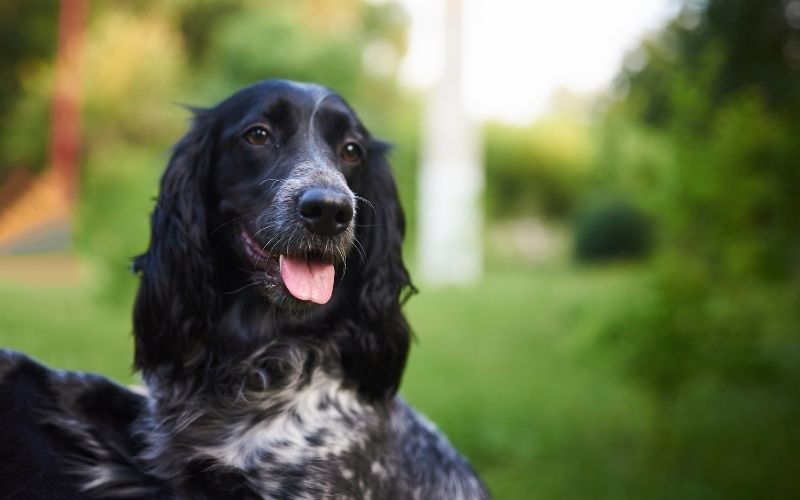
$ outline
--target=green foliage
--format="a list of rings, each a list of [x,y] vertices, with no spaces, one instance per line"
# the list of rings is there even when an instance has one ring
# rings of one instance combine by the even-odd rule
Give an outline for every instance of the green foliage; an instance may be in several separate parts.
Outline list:
[[[6,1],[0,2],[0,45],[3,49],[0,53],[0,73],[4,77],[0,81],[0,116],[5,124],[7,111],[24,92],[27,80],[37,71],[39,66],[47,62],[55,53],[57,31],[58,3],[51,0],[29,0],[22,2]]]
[[[800,182],[800,150],[795,139],[800,129],[781,116],[768,111],[759,95],[753,92],[744,92],[731,99],[718,109],[709,133],[703,142],[680,137],[680,160],[676,169],[671,198],[677,210],[670,231],[681,238],[686,250],[705,260],[707,266],[734,279],[749,276],[766,279],[783,279],[798,271],[800,242],[797,232],[800,228],[800,201],[795,188]]]
[[[800,180],[796,166],[800,156],[791,126],[773,114],[768,113],[756,95],[745,92],[717,111],[715,120],[702,143],[676,130],[675,147],[679,158],[657,186],[662,191],[661,236],[665,246],[661,255],[655,297],[640,316],[623,320],[627,327],[622,327],[638,347],[632,358],[633,368],[657,394],[673,394],[691,375],[710,375],[731,379],[759,379],[765,373],[782,372],[780,357],[793,351],[800,317],[794,299],[798,294],[798,248],[800,202],[794,188]]]
[[[114,146],[109,148],[96,150],[87,165],[81,181],[81,193],[75,234],[76,246],[80,254],[91,259],[94,266],[97,294],[94,300],[104,305],[130,310],[138,280],[131,271],[132,258],[145,250],[149,241],[149,221],[158,187],[158,180],[164,167],[165,157],[160,152]]]
[[[2,125],[0,125],[0,173],[7,169],[16,168],[23,168],[34,171],[39,171],[44,168],[48,154],[49,124],[52,86],[52,69],[43,65],[31,71],[26,79],[24,92],[2,117]]]
[[[219,75],[224,75],[228,85],[232,84],[234,88],[266,78],[286,78],[302,81],[315,81],[347,92],[360,76],[360,54],[352,40],[342,34],[332,37],[317,33],[296,31],[297,20],[292,18],[293,12],[272,12],[268,15],[255,15],[248,10],[230,18],[220,30],[217,43],[209,55],[208,62]]]
[[[164,16],[150,13],[143,15],[123,9],[108,9],[96,13],[88,34],[85,59],[84,138],[89,152],[110,147],[115,144],[165,148],[179,135],[186,112],[175,106],[187,71],[185,54],[180,33]],[[86,167],[115,168],[113,164],[103,165],[91,162]]]
[[[596,155],[592,160],[594,165],[590,178],[593,189],[603,191],[618,192],[650,216],[664,214],[668,195],[662,187],[669,182],[669,178],[676,162],[676,153],[670,138],[660,131],[632,120],[621,109],[613,108],[604,116],[600,118],[593,131],[593,138],[597,142]]]
[[[797,30],[792,27],[788,15],[787,3],[781,0],[705,0],[686,2],[680,15],[638,49],[638,57],[643,57],[647,62],[643,69],[627,69],[621,73],[618,81],[629,90],[624,105],[637,117],[652,125],[664,127],[678,119],[694,118],[697,126],[703,128],[703,119],[731,98],[743,91],[755,90],[763,97],[768,108],[779,113],[800,108],[800,93],[797,85],[800,80],[800,51],[796,50],[798,42]],[[700,107],[688,116],[678,108],[673,83],[684,78],[684,94],[693,93],[697,98],[693,102]]]
[[[394,3],[373,5],[358,1],[332,2],[321,0],[300,0],[296,2],[240,2],[221,5],[213,2],[202,2],[185,10],[180,23],[194,62],[201,74],[204,90],[198,97],[218,99],[228,94],[233,89],[267,78],[281,78],[319,83],[333,88],[358,105],[358,95],[370,92],[373,75],[366,74],[363,61],[365,47],[374,42],[383,42],[398,56],[404,50],[407,20],[399,13]],[[383,102],[396,100],[391,82],[381,81],[385,90],[387,83],[393,90],[382,95]],[[219,10],[219,16],[212,18],[202,15],[206,10]],[[390,77],[397,70],[389,65]]]
[[[585,126],[576,121],[567,118],[557,119],[551,118],[539,122],[527,128],[521,128],[491,123],[486,129],[486,194],[488,208],[493,215],[507,216],[537,213],[550,217],[564,217],[573,210],[587,178],[591,152],[589,136]]]
[[[650,313],[644,315],[647,331],[671,333],[691,351],[701,342],[722,343],[725,333],[746,325],[754,353],[760,341],[777,322],[787,327],[798,317],[790,307],[774,309],[746,306],[742,303],[760,304],[777,289],[791,292],[800,286],[800,205],[796,186],[800,185],[800,145],[796,142],[800,129],[796,116],[800,103],[789,100],[778,109],[771,102],[792,84],[798,84],[798,74],[778,52],[758,64],[764,72],[753,71],[752,54],[762,54],[776,43],[773,37],[785,35],[783,18],[774,15],[779,2],[733,2],[723,10],[720,2],[712,1],[699,13],[700,25],[688,30],[678,20],[669,26],[658,43],[652,41],[641,49],[649,54],[647,67],[630,78],[631,88],[628,97],[613,110],[611,124],[627,119],[640,125],[616,126],[616,133],[605,136],[614,146],[603,147],[606,175],[643,203],[658,218],[659,239],[664,245],[659,261],[660,277],[655,286],[658,292]],[[617,151],[625,149],[623,137],[638,139],[655,135],[655,151],[671,151],[649,160],[646,152],[628,150],[636,159],[623,160],[623,168],[611,169]],[[739,37],[752,35],[752,18],[775,25],[775,33],[765,34],[740,55],[733,48],[742,48]],[[650,110],[657,99],[670,111],[656,119]],[[791,326],[778,335],[788,342],[793,333]],[[715,362],[702,364],[714,372]],[[744,372],[751,363],[741,362]],[[770,313],[788,321],[778,321]]]
[[[178,25],[182,34],[188,54],[192,63],[197,64],[205,57],[214,40],[213,36],[217,31],[220,24],[226,22],[228,16],[240,11],[243,7],[242,2],[236,1],[201,0],[186,3],[180,11]]]
[[[48,132],[46,123],[49,116],[49,83],[42,78],[51,74],[48,64],[55,54],[57,31],[58,3],[50,0],[31,0],[22,2],[6,1],[0,2],[0,45],[3,49],[0,53],[0,101],[0,178],[7,169],[23,167],[36,170],[43,164],[46,154]]]
[[[575,255],[578,260],[584,262],[593,262],[637,258],[646,255],[651,245],[651,229],[649,221],[642,212],[625,199],[617,197],[604,197],[590,202],[579,211],[575,224]]]
[[[611,127],[603,136],[600,182],[623,190],[656,219],[659,245],[652,282],[607,327],[606,337],[633,379],[651,398],[654,412],[651,447],[655,463],[687,485],[702,478],[705,488],[685,494],[700,498],[795,497],[800,489],[792,470],[797,466],[794,445],[778,437],[792,434],[800,406],[792,388],[800,378],[800,307],[800,195],[800,144],[799,72],[783,48],[792,38],[781,1],[755,2],[710,0],[699,7],[686,7],[682,16],[697,15],[696,27],[680,18],[640,49],[648,56],[643,70],[622,75],[630,87],[626,97],[611,109],[606,119]],[[770,471],[752,468],[752,464],[770,462]],[[699,443],[692,441],[700,436],[710,436]],[[629,147],[637,140],[643,147]]]

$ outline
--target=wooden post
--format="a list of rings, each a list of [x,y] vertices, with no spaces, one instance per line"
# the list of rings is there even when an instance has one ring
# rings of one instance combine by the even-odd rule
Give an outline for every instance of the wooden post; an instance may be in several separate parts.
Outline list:
[[[88,0],[61,0],[58,25],[58,43],[51,119],[50,142],[50,167],[63,187],[66,202],[71,208],[77,195],[80,154],[81,150],[81,123],[82,83],[81,74],[83,43],[88,13]]]

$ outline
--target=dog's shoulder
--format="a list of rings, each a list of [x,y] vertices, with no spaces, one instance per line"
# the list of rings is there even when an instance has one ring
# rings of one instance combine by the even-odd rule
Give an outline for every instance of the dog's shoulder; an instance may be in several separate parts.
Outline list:
[[[141,413],[146,411],[147,402],[145,398],[99,375],[51,369],[18,352],[0,348],[0,468],[0,484],[25,493],[25,498],[88,498],[92,479],[102,478],[106,483],[119,482],[122,478],[134,484],[149,486],[149,494],[142,490],[134,496],[140,498],[157,497],[155,488],[137,469],[134,458],[139,451],[139,440],[135,434],[134,426]],[[125,488],[116,488],[124,493]]]
[[[73,479],[66,475],[54,458],[68,445],[64,435],[48,430],[37,423],[38,412],[43,408],[52,407],[52,391],[48,388],[48,370],[22,355],[9,350],[0,350],[0,483],[8,497],[53,498],[78,499],[83,497]]]
[[[417,491],[419,498],[489,499],[489,493],[465,458],[459,453],[433,423],[406,403],[402,398],[396,397],[390,413],[392,449],[398,462],[396,470],[399,474],[396,480],[405,483],[406,491]]]

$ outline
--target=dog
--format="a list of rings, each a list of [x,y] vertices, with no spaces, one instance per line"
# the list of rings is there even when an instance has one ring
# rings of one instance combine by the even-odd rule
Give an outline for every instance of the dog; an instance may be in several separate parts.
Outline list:
[[[387,156],[388,145],[372,137],[343,98],[321,85],[269,79],[244,88],[212,108],[194,110],[192,129],[176,144],[161,183],[151,222],[151,240],[147,251],[133,261],[141,281],[134,309],[135,368],[140,371],[149,395],[140,396],[97,376],[52,371],[17,353],[0,354],[0,389],[13,380],[26,380],[47,403],[37,411],[55,450],[71,460],[64,468],[86,494],[101,497],[155,498],[382,499],[484,499],[490,496],[476,473],[438,430],[397,395],[412,336],[400,306],[415,291],[400,255],[405,223]]]

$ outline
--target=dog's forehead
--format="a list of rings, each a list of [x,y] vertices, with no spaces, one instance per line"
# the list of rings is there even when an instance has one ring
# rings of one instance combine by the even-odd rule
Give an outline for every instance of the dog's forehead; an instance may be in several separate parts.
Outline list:
[[[327,88],[318,84],[312,83],[302,82],[286,81],[286,85],[291,89],[300,94],[306,95],[316,102],[318,102],[330,95],[334,95],[334,92]]]
[[[354,111],[344,99],[329,88],[317,84],[282,80],[266,80],[240,90],[218,105],[224,115],[233,121],[265,113],[277,107],[282,107],[299,118],[304,117],[308,118],[313,116],[321,109],[330,110],[344,114],[358,121]]]

